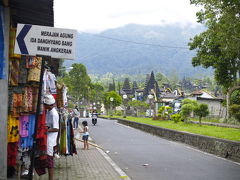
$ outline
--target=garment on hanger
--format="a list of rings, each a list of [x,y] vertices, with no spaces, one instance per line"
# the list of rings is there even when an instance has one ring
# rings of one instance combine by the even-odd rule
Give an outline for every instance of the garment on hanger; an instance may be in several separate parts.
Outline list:
[[[36,82],[40,82],[40,78],[41,68],[42,58],[40,57],[34,57],[34,59],[36,63],[34,68],[30,68],[28,74],[28,82],[32,82],[30,81]]]
[[[10,114],[8,117],[8,142],[18,142],[19,138],[19,121],[16,117],[12,117]]]
[[[27,75],[26,62],[26,56],[21,56],[21,57],[19,65],[19,78],[18,82],[21,84],[26,84],[27,82],[27,77],[28,73]]]
[[[28,136],[29,124],[29,116],[27,115],[23,115],[19,117],[20,125],[20,136],[23,137],[27,137]]]
[[[19,59],[10,59],[9,62],[9,84],[12,86],[16,86],[18,85],[19,77],[20,68],[19,67]]]

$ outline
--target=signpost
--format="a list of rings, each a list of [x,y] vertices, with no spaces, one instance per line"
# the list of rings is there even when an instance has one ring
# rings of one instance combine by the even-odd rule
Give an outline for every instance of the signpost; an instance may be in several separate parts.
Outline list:
[[[17,27],[16,40],[14,52],[15,54],[30,55],[34,56],[38,54],[48,56],[52,56],[50,57],[54,58],[75,59],[75,55],[76,39],[77,32],[76,30],[66,29],[55,28],[51,27],[34,25],[24,24],[18,24]]]
[[[68,59],[75,59],[75,55],[76,39],[77,31],[69,29],[62,29],[44,26],[31,25],[27,24],[18,24],[17,27],[16,39],[15,44],[14,53],[17,54],[33,56],[38,56],[42,57],[42,63],[41,67],[40,80],[38,98],[37,108],[36,115],[34,137],[33,146],[31,154],[31,165],[29,169],[29,180],[32,180],[33,172],[35,157],[35,151],[37,146],[36,137],[37,130],[38,126],[38,120],[40,113],[40,109],[42,93],[42,87],[45,62],[46,59],[51,57],[55,58]]]

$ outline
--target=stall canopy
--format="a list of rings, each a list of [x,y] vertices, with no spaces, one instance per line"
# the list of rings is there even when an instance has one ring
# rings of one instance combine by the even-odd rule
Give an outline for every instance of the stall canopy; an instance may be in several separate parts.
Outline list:
[[[40,25],[45,26],[49,26],[53,27],[54,25],[54,19],[53,4],[53,0],[10,0],[9,2],[9,6],[11,9],[12,23],[16,28],[17,23],[27,24]]]

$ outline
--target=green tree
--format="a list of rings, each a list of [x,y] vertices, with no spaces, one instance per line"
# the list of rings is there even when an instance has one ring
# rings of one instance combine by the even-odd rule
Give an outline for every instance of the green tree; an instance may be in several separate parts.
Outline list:
[[[235,90],[231,95],[231,102],[232,104],[236,104],[240,105],[240,90]]]
[[[99,83],[93,83],[89,86],[91,87],[90,90],[90,96],[89,94],[90,98],[90,101],[93,102],[97,103],[98,102],[103,102],[104,100],[104,92],[105,94],[104,89],[104,87]]]
[[[170,113],[171,115],[173,111],[171,107],[169,106],[161,106],[158,111],[158,116],[163,119],[170,119]]]
[[[201,126],[201,121],[202,117],[206,117],[209,113],[208,105],[206,104],[201,103],[201,104],[196,105],[193,109],[193,110],[196,116],[197,115],[199,118],[199,123]]]
[[[144,102],[137,100],[133,100],[135,101],[131,101],[127,104],[130,106],[136,109],[137,115],[138,118],[139,114],[140,113],[144,112],[148,107],[150,105],[145,102]]]
[[[121,105],[122,101],[122,100],[121,96],[114,91],[110,91],[110,92],[105,93],[104,97],[105,95],[104,101],[104,105],[106,108],[107,109],[111,108],[113,109],[120,105]],[[110,101],[110,98],[113,98],[113,101]]]
[[[227,93],[227,113],[229,113],[230,97],[230,92],[232,88],[236,86],[240,76],[240,50],[240,17],[239,13],[240,9],[240,1],[236,0],[190,0],[191,4],[200,5],[202,8],[197,14],[198,21],[206,26],[207,30],[198,35],[194,37],[189,44],[191,50],[197,50],[197,55],[193,57],[192,62],[193,66],[202,66],[205,68],[211,67],[215,70],[214,72],[217,83],[221,85],[226,89]]]
[[[231,1],[227,0],[190,0],[191,4],[199,5],[203,7],[202,10],[197,13],[198,22],[206,25],[207,29],[206,31],[200,34],[195,36],[193,40],[189,44],[191,50],[196,49],[198,54],[192,59],[193,66],[197,66],[201,65],[206,68],[211,67],[215,68],[215,77],[218,83],[222,85],[227,88],[233,85],[233,84],[237,79],[240,74],[240,61],[239,63],[240,55],[239,51],[240,47],[240,18],[239,14],[240,6],[240,1],[235,0]]]
[[[76,100],[89,99],[89,93],[91,86],[91,80],[87,73],[86,67],[82,64],[75,63],[73,64],[72,65],[73,69],[63,78],[65,84],[66,84],[69,89],[69,94],[76,98]]]
[[[234,104],[230,106],[230,112],[232,116],[234,116],[240,123],[240,105],[238,104]]]
[[[159,86],[161,86],[165,83],[169,83],[169,79],[163,74],[159,72],[156,74],[156,81],[158,82]]]
[[[198,104],[196,100],[192,100],[187,98],[188,99],[184,99],[181,103],[183,105],[188,104],[192,104],[190,105],[196,106]]]
[[[181,119],[181,115],[179,114],[173,114],[171,117],[174,122],[174,123],[178,123]]]
[[[189,118],[192,112],[193,112],[194,106],[193,104],[186,104],[182,105],[180,114],[184,120],[184,122],[188,122],[188,116]]]

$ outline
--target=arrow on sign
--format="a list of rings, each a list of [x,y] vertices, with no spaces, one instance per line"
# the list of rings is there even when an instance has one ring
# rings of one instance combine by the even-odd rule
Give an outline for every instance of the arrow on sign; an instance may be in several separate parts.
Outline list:
[[[29,31],[31,29],[32,25],[24,25],[24,26],[18,35],[17,38],[16,37],[19,47],[19,48],[21,52],[21,54],[29,54],[25,43],[24,40],[25,37]]]

